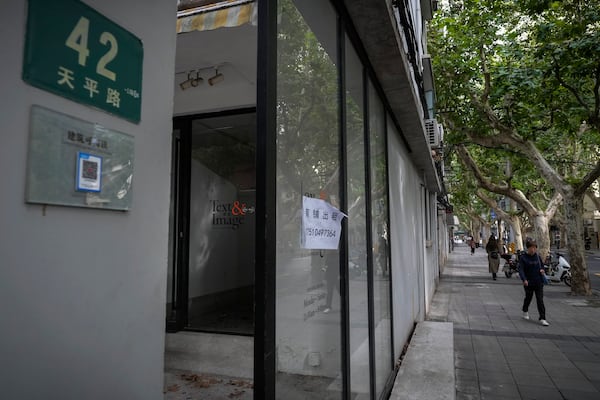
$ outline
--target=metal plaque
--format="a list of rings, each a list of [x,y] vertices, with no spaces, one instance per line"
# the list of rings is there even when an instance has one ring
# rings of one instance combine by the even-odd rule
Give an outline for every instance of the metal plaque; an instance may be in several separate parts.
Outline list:
[[[110,129],[35,105],[31,109],[31,113],[26,190],[26,202],[31,203],[124,210],[129,210],[131,206],[134,157],[134,140],[133,136]]]
[[[143,48],[141,40],[82,2],[74,0],[29,0],[26,40],[23,68],[23,80],[32,85],[78,102],[93,106],[136,123],[140,121],[142,93]]]

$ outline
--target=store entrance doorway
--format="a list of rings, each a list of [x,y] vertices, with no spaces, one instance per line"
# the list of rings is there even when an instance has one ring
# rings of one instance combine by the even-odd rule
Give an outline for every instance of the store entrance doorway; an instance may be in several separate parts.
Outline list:
[[[184,330],[252,336],[254,332],[254,289],[256,166],[256,112],[254,108],[174,118],[171,238],[171,265],[168,279],[167,330],[171,332]]]

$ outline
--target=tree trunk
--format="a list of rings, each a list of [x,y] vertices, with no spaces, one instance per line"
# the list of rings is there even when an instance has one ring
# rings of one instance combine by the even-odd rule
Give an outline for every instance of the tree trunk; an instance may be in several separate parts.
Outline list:
[[[523,240],[520,220],[518,216],[514,215],[513,214],[510,218],[510,223],[514,237],[515,246],[515,250],[523,250]]]
[[[571,293],[575,295],[583,295],[587,296],[592,294],[586,260],[584,255],[583,236],[583,196],[577,196],[572,193],[565,193],[564,203],[569,259],[571,267],[572,279]]]
[[[540,212],[533,216],[533,221],[535,233],[535,238],[533,238],[537,241],[538,249],[538,253],[542,258],[543,261],[548,254],[549,254],[550,248],[549,223],[549,219],[544,213]]]

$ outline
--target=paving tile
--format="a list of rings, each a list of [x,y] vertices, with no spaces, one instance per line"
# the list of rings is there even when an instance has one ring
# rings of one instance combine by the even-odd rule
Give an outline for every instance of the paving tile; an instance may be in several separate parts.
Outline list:
[[[481,397],[479,393],[465,393],[457,391],[456,394],[456,400],[481,400]]]
[[[494,393],[482,393],[481,398],[481,400],[516,400],[514,399],[516,398],[511,395],[509,396],[505,396]]]
[[[511,369],[516,373],[523,373],[525,372],[530,375],[537,376],[546,376],[548,375],[542,364],[535,360],[519,360],[513,361],[509,360],[509,365]]]
[[[562,395],[565,400],[596,400],[600,399],[600,392],[596,391],[597,392],[585,392],[580,390],[574,389],[566,389],[561,391]]]
[[[596,362],[581,362],[575,361],[574,364],[589,380],[600,381],[600,363]]]
[[[595,380],[590,380],[590,382],[599,392],[600,390],[600,380],[594,379]]]
[[[553,387],[554,383],[550,377],[546,375],[534,374],[529,373],[529,371],[525,370],[527,371],[517,372],[514,375],[514,379],[518,386],[524,386],[532,385],[536,386],[542,386]]]
[[[454,364],[456,369],[459,369],[476,370],[477,367],[474,359],[470,359],[462,358],[455,357],[455,361]]]
[[[555,377],[551,377],[554,384],[560,391],[567,390],[577,390],[583,392],[589,392],[598,393],[598,391],[594,385],[590,381],[586,379],[573,379],[566,377],[561,377],[559,378]],[[600,394],[599,394],[597,399],[600,398]]]
[[[456,374],[455,379],[456,390],[465,393],[479,394],[479,384],[478,379],[476,375],[461,373],[458,369]]]
[[[513,381],[509,383],[480,380],[480,390],[483,400],[488,394],[488,399],[490,395],[507,397],[514,399],[520,397],[519,391]]]
[[[520,398],[524,400],[564,400],[563,396],[559,390],[553,387],[540,386],[532,385],[519,385],[518,388],[520,394]]]
[[[575,367],[571,368],[561,368],[560,365],[553,368],[549,368],[545,367],[548,375],[553,379],[562,380],[566,379],[571,380],[582,380],[587,379],[582,371]]]

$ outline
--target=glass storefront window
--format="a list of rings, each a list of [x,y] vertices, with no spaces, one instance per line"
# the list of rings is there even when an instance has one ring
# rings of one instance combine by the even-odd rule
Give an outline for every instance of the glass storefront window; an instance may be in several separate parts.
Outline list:
[[[389,246],[387,164],[385,126],[385,114],[383,106],[371,82],[369,88],[369,136],[371,203],[373,262],[374,341],[375,355],[376,397],[379,398],[383,390],[392,368],[391,323]]]
[[[370,398],[370,376],[368,314],[368,285],[366,221],[366,207],[365,156],[363,86],[362,65],[349,39],[346,36],[345,47],[345,63],[346,75],[345,80],[346,100],[347,170],[348,220],[348,256],[350,340],[350,381],[352,398]]]
[[[277,216],[276,291],[276,341],[277,361],[276,398],[313,398],[316,392],[320,399],[338,399],[342,397],[341,358],[341,323],[339,281],[339,250],[304,250],[300,244],[303,195],[322,199],[340,209],[340,156],[338,78],[336,39],[336,15],[329,2],[320,0],[280,0],[278,4],[277,127]]]

